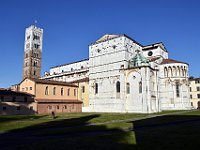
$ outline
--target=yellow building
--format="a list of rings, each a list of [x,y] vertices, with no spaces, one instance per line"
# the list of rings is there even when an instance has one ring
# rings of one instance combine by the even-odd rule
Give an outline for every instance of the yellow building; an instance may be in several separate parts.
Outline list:
[[[191,105],[195,108],[196,108],[200,109],[200,78],[191,78],[190,81],[190,93]]]
[[[54,81],[42,79],[34,79],[26,78],[21,82],[19,87],[20,91],[26,92],[35,95],[35,101],[37,104],[37,108],[36,112],[40,114],[55,112],[61,113],[64,112],[81,112],[82,110],[81,106],[82,102],[78,100],[78,86],[76,85],[63,82]]]
[[[77,80],[69,83],[76,84],[78,87],[78,99],[82,101],[82,110],[85,112],[89,111],[89,78],[85,78],[78,80]]]

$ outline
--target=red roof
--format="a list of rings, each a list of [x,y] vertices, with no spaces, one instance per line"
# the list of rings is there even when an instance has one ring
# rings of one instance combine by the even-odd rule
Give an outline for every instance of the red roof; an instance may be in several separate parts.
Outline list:
[[[35,82],[36,83],[44,84],[59,85],[68,86],[75,87],[79,87],[77,85],[71,84],[67,82],[59,81],[52,80],[42,79],[27,78],[25,78],[25,79],[21,81],[21,84],[24,80],[29,79]]]
[[[162,63],[160,64],[165,64],[178,63],[183,63],[188,65],[188,63],[183,62],[171,59],[163,59]]]

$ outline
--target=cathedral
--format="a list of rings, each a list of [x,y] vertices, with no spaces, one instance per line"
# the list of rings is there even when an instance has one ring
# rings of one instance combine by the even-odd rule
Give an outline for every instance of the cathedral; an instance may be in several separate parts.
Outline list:
[[[143,45],[128,36],[124,34],[107,34],[101,37],[93,43],[89,45],[89,56],[87,59],[51,67],[49,72],[45,72],[45,75],[41,77],[42,50],[43,36],[43,30],[35,25],[32,25],[26,29],[25,34],[23,72],[23,80],[18,84],[12,87],[18,92],[12,92],[4,90],[0,90],[0,107],[0,114],[46,114],[54,112],[58,113],[71,112],[105,112],[128,113],[154,113],[166,110],[187,110],[191,109],[188,73],[188,69],[189,65],[187,63],[168,58],[168,51],[163,43],[156,43],[148,45]],[[8,97],[8,92],[12,93],[12,97]]]
[[[189,64],[176,60],[170,59],[168,56],[168,52],[163,43],[156,43],[149,45],[143,45],[128,36],[124,34],[106,34],[90,45],[89,46],[89,58],[84,60],[61,65],[50,68],[50,71],[45,73],[45,76],[41,77],[41,79],[60,81],[79,85],[78,99],[82,102],[82,112],[109,112],[132,113],[153,113],[165,110],[184,110],[191,109],[189,94],[188,69]]]

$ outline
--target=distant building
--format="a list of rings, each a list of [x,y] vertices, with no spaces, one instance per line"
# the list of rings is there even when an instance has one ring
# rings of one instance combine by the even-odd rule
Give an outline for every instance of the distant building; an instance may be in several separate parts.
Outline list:
[[[191,104],[194,108],[198,109],[196,108],[200,109],[200,78],[190,78],[190,94]]]
[[[7,89],[0,89],[0,115],[11,115],[28,114],[35,114],[36,112],[37,107],[35,102],[34,101],[34,95],[23,92],[9,90]]]
[[[41,74],[41,70],[42,54],[42,49],[43,33],[43,29],[39,28],[34,25],[29,26],[31,27],[26,28],[25,35],[24,52],[24,56],[23,73],[23,79],[28,78],[40,78]]]
[[[20,91],[23,91],[31,94],[35,96],[34,100],[35,100],[37,107],[36,113],[40,114],[44,114],[53,112],[57,113],[70,112],[81,112],[82,110],[82,102],[78,100],[78,86],[64,82],[46,80],[44,79],[33,79],[25,78],[20,84]]]

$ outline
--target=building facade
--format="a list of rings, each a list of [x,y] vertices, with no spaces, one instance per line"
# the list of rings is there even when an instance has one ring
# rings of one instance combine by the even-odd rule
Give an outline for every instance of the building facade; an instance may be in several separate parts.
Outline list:
[[[126,35],[114,35],[106,34],[89,46],[89,59],[68,64],[57,66],[50,69],[50,73],[41,78],[60,81],[75,81],[80,79],[80,77],[84,78],[88,78],[88,90],[89,104],[86,110],[93,112],[130,112],[149,113],[158,112],[164,110],[180,110],[191,109],[189,94],[188,69],[188,64],[186,63],[171,59],[168,58],[168,52],[163,43],[157,43],[145,46],[142,45]],[[81,62],[87,64],[85,68],[83,67],[77,69],[70,69],[78,63],[81,64]],[[84,69],[84,75],[80,70]]]
[[[40,78],[41,74],[41,70],[42,54],[42,49],[43,33],[43,29],[39,28],[34,25],[29,26],[31,27],[26,28],[25,35],[24,52],[24,56],[23,73],[23,79],[28,78]]]
[[[0,89],[0,115],[15,115],[29,114],[34,114],[37,112],[35,111],[37,108],[36,103],[34,101],[34,95],[23,92],[9,90],[7,89]]]
[[[191,105],[196,109],[200,109],[200,78],[190,78],[190,93]]]
[[[39,114],[44,114],[53,112],[57,113],[72,112],[81,112],[82,110],[82,102],[78,100],[78,86],[64,82],[53,81],[41,79],[35,79],[25,78],[20,84],[20,91],[23,91],[31,94],[35,96],[34,100],[35,100],[37,107],[35,111]]]

